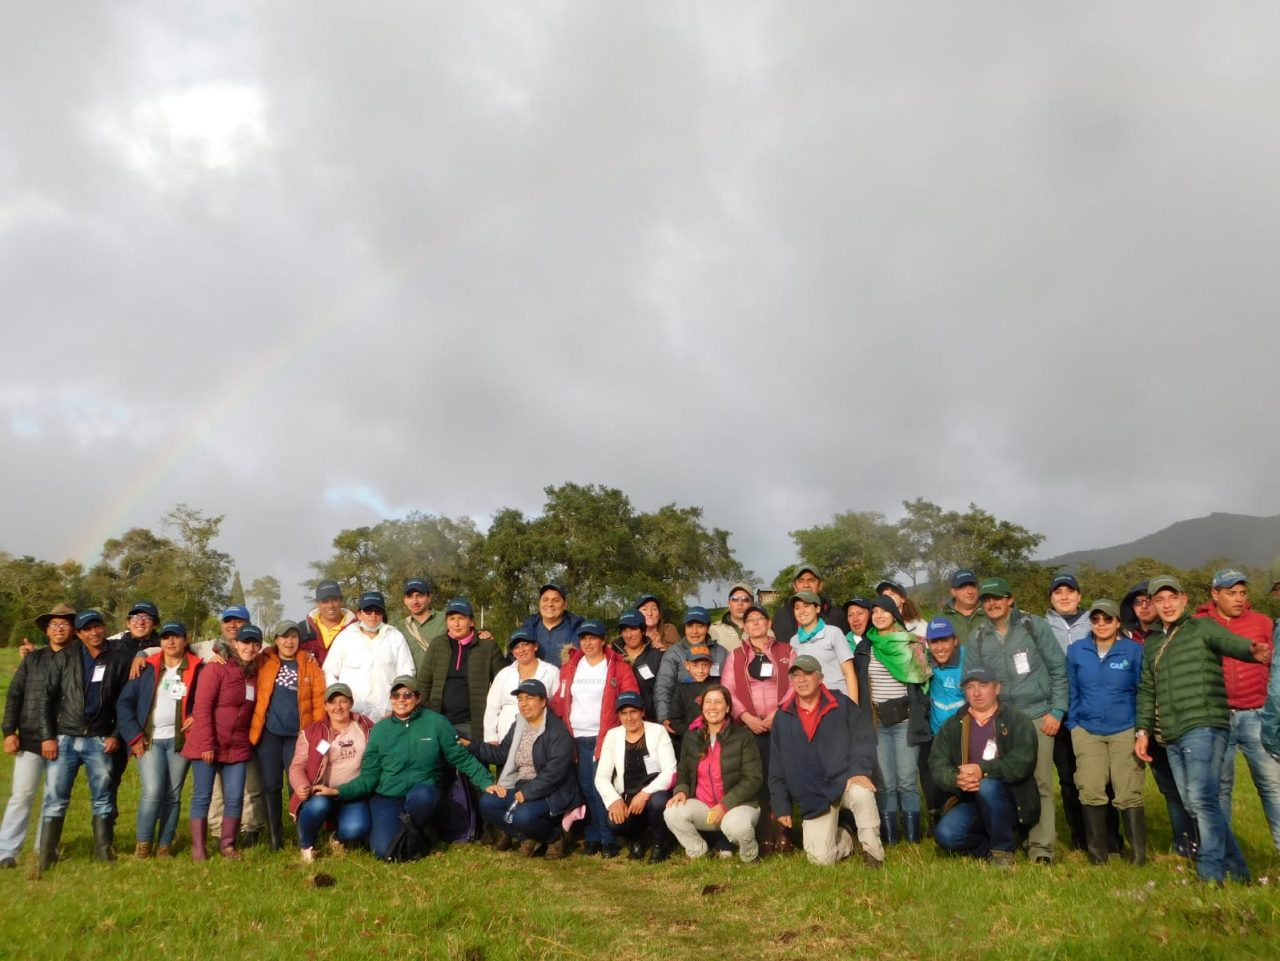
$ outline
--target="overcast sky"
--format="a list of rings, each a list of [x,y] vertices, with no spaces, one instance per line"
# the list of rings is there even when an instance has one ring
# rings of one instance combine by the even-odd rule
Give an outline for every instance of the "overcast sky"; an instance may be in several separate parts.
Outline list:
[[[708,523],[730,529],[738,556],[766,581],[796,557],[788,532],[853,508],[900,515],[900,501],[920,495],[958,510],[971,502],[1047,535],[1044,554],[1118,543],[1211,510],[1278,514],[1277,252],[1280,248],[1280,66],[1275,5],[585,3],[220,3],[9,3],[0,17],[0,288],[8,364],[0,386],[0,550],[92,562],[105,538],[158,520],[177,501],[226,516],[221,543],[249,580],[273,572],[299,608],[307,562],[325,556],[335,532],[415,510],[487,520],[501,506],[537,511],[544,486],[571,481],[619,486],[644,510],[669,502],[703,505]]]

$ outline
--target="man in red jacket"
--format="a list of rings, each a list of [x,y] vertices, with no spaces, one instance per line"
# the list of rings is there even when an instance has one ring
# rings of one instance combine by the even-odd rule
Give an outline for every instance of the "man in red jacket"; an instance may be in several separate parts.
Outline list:
[[[1228,703],[1231,710],[1230,731],[1224,754],[1220,785],[1220,807],[1230,827],[1237,746],[1246,758],[1276,846],[1280,851],[1280,764],[1262,747],[1261,736],[1262,709],[1266,701],[1271,659],[1269,655],[1266,664],[1225,658],[1222,663]],[[1202,606],[1196,611],[1197,616],[1210,618],[1237,635],[1266,643],[1269,653],[1273,653],[1273,624],[1270,618],[1251,609],[1246,574],[1236,569],[1227,569],[1216,572],[1212,585],[1212,602]]]

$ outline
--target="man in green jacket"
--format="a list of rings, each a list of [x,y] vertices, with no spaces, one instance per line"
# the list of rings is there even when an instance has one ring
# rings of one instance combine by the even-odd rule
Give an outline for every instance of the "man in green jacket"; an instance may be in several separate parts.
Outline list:
[[[375,724],[370,733],[358,776],[336,788],[316,786],[315,793],[349,801],[368,796],[371,816],[370,846],[376,858],[383,859],[401,827],[400,814],[407,813],[415,827],[426,833],[442,800],[445,764],[452,765],[482,791],[494,782],[488,770],[459,743],[451,723],[439,713],[422,707],[413,675],[401,675],[394,680],[390,695],[392,714]]]
[[[427,652],[431,641],[447,633],[445,613],[431,609],[433,589],[430,582],[424,577],[413,577],[405,581],[403,595],[403,602],[407,612],[402,621],[397,625],[407,641],[415,666],[415,675],[422,676]]]
[[[948,618],[951,622],[961,645],[966,645],[973,632],[985,615],[979,601],[979,585],[977,576],[972,570],[958,569],[951,575],[949,591],[951,600],[944,608],[941,616]]]
[[[1025,715],[1000,701],[1001,684],[989,669],[980,667],[967,669],[961,682],[967,704],[944,722],[934,740],[929,759],[929,769],[936,786],[954,796],[933,833],[941,850],[989,859],[998,867],[1010,867],[1013,863],[1018,824],[1036,824],[1040,815],[1040,796],[1034,778],[1037,755],[1036,728]]]
[[[1221,885],[1226,877],[1245,883],[1251,880],[1247,864],[1219,803],[1220,774],[1231,721],[1221,659],[1225,657],[1268,663],[1268,645],[1262,640],[1251,641],[1233,633],[1210,618],[1191,617],[1187,597],[1177,579],[1167,575],[1151,579],[1148,587],[1162,626],[1145,641],[1143,667],[1137,695],[1135,753],[1141,761],[1151,763],[1150,736],[1165,745],[1179,795],[1196,822],[1201,837],[1195,867],[1201,880]]]
[[[1029,833],[1029,852],[1035,863],[1048,864],[1053,860],[1056,837],[1053,782],[1055,737],[1065,716],[1068,702],[1068,689],[1065,656],[1048,624],[1041,618],[1018,609],[1009,582],[1000,576],[983,579],[979,590],[984,617],[973,632],[968,643],[970,666],[988,668],[1002,685],[1002,700],[1032,720],[1037,730],[1037,744],[1035,776],[1040,798],[1040,820]]]

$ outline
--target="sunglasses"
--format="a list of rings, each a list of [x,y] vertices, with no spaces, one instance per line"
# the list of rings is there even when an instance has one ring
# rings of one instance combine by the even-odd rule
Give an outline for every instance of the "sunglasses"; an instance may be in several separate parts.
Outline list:
[[[415,692],[403,689],[390,693],[390,700],[402,700],[411,699],[417,696]]]
[[[1097,613],[1091,614],[1089,619],[1091,623],[1109,623],[1118,619],[1104,613],[1099,612]]]

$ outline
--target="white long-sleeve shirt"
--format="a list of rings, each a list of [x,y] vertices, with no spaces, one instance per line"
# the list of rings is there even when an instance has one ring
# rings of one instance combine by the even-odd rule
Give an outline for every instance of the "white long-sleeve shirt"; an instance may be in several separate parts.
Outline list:
[[[510,693],[520,684],[518,665],[513,663],[501,669],[495,677],[488,692],[483,723],[483,739],[490,743],[501,742],[517,716],[517,698]],[[555,692],[559,682],[560,670],[548,662],[538,660],[534,678],[542,682],[550,695]]]
[[[390,687],[396,676],[415,674],[414,662],[406,640],[397,628],[384,623],[372,637],[363,631],[358,621],[342,630],[333,641],[324,663],[326,686],[341,682],[351,687],[354,701],[353,711],[363,714],[375,722],[390,714]]]

